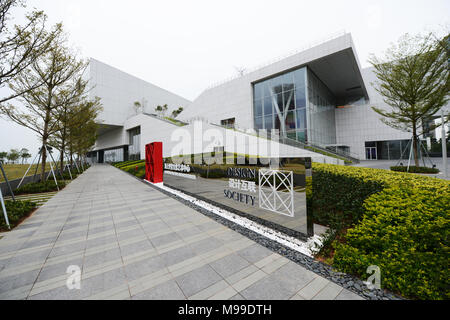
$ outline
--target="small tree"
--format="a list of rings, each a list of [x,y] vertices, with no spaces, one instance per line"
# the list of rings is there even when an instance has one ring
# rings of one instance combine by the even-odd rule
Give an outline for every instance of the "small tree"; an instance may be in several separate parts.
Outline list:
[[[16,149],[11,149],[7,156],[7,159],[14,164],[16,160],[18,160],[20,156],[20,152]]]
[[[19,0],[1,0],[0,5],[0,88],[2,88],[10,81],[22,73],[31,65],[44,53],[48,50],[53,40],[59,32],[58,28],[49,33],[45,29],[47,17],[42,11],[34,11],[26,15],[26,22],[23,26],[15,25],[10,25],[10,16],[12,8],[23,6],[23,1]],[[14,98],[32,89],[40,86],[42,82],[35,78],[36,82],[33,85],[23,89],[25,91],[17,92],[0,97],[0,104]]]
[[[87,64],[83,61],[78,59],[67,46],[67,39],[61,32],[53,42],[51,48],[34,63],[12,81],[10,87],[15,93],[26,92],[20,96],[19,100],[22,104],[21,108],[10,104],[7,106],[0,105],[0,111],[6,115],[13,121],[34,131],[40,136],[43,145],[47,145],[50,137],[59,130],[59,117],[62,115],[57,111],[61,104],[59,98],[71,83],[74,79],[78,79],[83,72]],[[45,180],[45,169],[47,154],[45,148],[42,153],[41,180]],[[43,85],[34,89],[34,84],[39,81],[42,81]],[[58,25],[58,29],[62,29],[62,25]]]
[[[160,117],[164,117],[168,109],[167,103],[162,106],[158,105],[155,109],[155,110]]]
[[[378,81],[375,85],[375,89],[382,95],[385,102],[392,110],[386,110],[374,107],[373,110],[383,116],[382,121],[386,124],[394,128],[412,133],[415,165],[419,167],[418,144],[419,136],[432,130],[442,124],[427,126],[421,125],[433,117],[449,100],[449,69],[447,49],[441,44],[448,41],[448,36],[442,40],[437,40],[433,34],[412,37],[407,34],[400,39],[397,45],[393,45],[386,53],[385,57],[380,59],[372,55],[369,61],[374,68]],[[449,121],[447,116],[445,122]]]
[[[8,152],[0,152],[0,161],[3,162],[4,162],[5,159],[7,159]]]
[[[172,117],[175,118],[184,110],[183,107],[180,107],[176,110],[172,111]]]
[[[23,161],[31,157],[31,154],[30,154],[28,149],[24,148],[22,148],[19,153],[20,155],[21,160],[22,158],[22,164],[25,162]]]
[[[140,102],[136,101],[135,103],[134,101],[133,107],[136,115],[139,114],[139,111],[142,110],[142,106]]]

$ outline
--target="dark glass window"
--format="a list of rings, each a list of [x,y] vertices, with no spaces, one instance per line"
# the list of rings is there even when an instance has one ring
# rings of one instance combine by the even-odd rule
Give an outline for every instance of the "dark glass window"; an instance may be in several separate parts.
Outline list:
[[[266,116],[262,119],[264,119],[264,129],[272,129],[273,127],[273,116],[271,115],[267,116]]]
[[[273,113],[272,98],[271,96],[264,98],[264,115],[271,115]]]
[[[260,99],[256,100],[255,99],[254,108],[254,115],[255,117],[259,117],[262,116],[263,106],[262,107],[263,101],[264,100],[258,100]]]
[[[295,116],[294,112],[291,111],[290,113],[289,111],[286,117],[286,124],[287,130],[296,129]]]
[[[297,117],[297,128],[300,129],[306,129],[307,125],[306,124],[306,108],[304,108],[296,111]]]
[[[261,117],[256,117],[255,120],[255,128],[258,129],[263,129],[263,118]]]
[[[263,83],[256,83],[254,87],[254,98],[255,100],[262,99],[263,97]]]

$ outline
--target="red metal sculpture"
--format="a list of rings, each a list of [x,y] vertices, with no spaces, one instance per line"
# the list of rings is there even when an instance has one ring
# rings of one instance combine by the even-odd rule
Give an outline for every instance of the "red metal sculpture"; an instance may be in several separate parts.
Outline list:
[[[145,149],[146,159],[146,172],[145,179],[152,183],[159,183],[163,182],[163,165],[162,146],[162,142],[152,142],[154,143],[147,144]]]

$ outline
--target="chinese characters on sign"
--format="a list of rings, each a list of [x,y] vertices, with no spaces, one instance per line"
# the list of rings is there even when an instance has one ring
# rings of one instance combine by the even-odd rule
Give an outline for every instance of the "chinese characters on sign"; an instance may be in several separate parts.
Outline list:
[[[229,188],[236,189],[243,191],[246,191],[256,193],[256,182],[251,181],[247,181],[238,179],[231,179],[230,177],[229,182]]]
[[[256,201],[256,196],[245,193],[239,192],[241,191],[245,192],[256,193],[256,182],[252,181],[248,181],[240,179],[235,179],[234,177],[241,178],[252,178],[256,177],[256,169],[241,169],[231,168],[227,171],[228,177],[232,177],[234,178],[229,178],[228,189],[224,189],[224,194],[226,198],[249,205],[254,206]],[[230,190],[231,189],[239,190],[238,191]]]

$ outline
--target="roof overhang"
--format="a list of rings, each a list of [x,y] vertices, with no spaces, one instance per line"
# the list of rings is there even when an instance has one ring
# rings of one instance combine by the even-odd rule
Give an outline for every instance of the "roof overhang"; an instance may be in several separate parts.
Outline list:
[[[99,124],[99,126],[97,130],[97,135],[102,135],[108,132],[116,129],[123,128],[123,126],[112,125],[106,124]]]
[[[343,104],[349,101],[353,101],[364,97],[367,101],[369,98],[354,51],[352,46],[341,51],[335,52],[331,54],[309,62],[306,64],[310,69],[330,90],[334,94],[337,99],[338,104]]]

